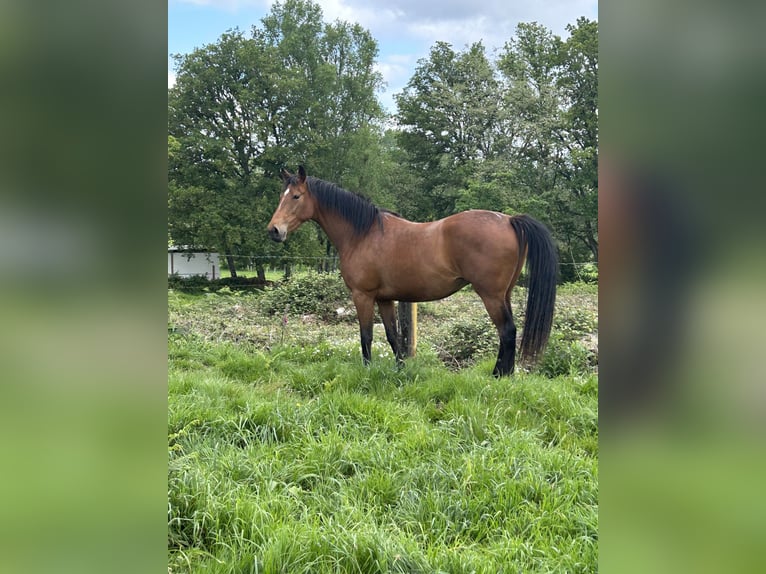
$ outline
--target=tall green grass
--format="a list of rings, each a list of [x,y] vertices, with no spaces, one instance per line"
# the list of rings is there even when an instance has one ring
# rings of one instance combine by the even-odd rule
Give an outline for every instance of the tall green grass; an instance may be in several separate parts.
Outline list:
[[[374,347],[375,359],[371,367],[362,367],[357,340],[341,325],[316,325],[325,338],[312,341],[309,335],[267,345],[210,337],[191,329],[169,334],[169,405],[168,547],[170,572],[348,573],[399,572],[495,573],[500,572],[593,572],[597,570],[598,472],[597,382],[594,374],[549,377],[521,373],[498,381],[491,376],[492,359],[485,359],[468,368],[452,373],[426,345],[399,370],[380,336]],[[190,298],[171,301],[173,314],[195,303]]]

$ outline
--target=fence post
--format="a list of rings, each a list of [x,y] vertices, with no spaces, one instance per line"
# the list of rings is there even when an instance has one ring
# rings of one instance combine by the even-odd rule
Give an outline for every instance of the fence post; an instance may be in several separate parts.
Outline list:
[[[400,334],[400,346],[404,351],[405,355],[409,357],[415,356],[417,344],[417,304],[408,302],[398,302],[398,318]]]

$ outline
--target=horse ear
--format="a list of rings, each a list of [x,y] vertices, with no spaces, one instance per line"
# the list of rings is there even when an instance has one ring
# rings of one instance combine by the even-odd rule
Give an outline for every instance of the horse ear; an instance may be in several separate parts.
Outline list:
[[[292,173],[291,175],[287,170],[283,168],[280,173],[281,176],[284,182],[285,180],[285,183],[288,179],[292,177]]]
[[[298,171],[299,181],[301,184],[305,182],[306,178],[306,172],[304,166],[300,165]]]

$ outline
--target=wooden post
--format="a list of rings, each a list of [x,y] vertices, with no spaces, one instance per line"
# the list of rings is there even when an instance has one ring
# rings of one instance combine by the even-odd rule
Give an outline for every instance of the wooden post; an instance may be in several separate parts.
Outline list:
[[[400,336],[400,347],[404,350],[405,356],[411,357],[415,356],[417,344],[417,304],[408,302],[398,302],[398,317]]]

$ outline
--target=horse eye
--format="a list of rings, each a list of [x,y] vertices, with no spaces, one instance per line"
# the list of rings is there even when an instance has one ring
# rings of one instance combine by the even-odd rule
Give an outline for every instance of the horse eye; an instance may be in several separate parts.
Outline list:
[[[297,200],[298,199],[300,198],[300,195],[293,195],[293,199]]]

